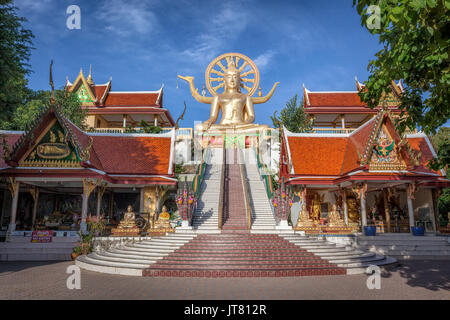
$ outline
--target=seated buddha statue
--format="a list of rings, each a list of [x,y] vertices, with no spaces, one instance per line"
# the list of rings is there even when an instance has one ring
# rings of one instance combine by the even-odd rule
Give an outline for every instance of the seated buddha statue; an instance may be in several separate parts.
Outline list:
[[[338,227],[345,226],[345,222],[341,219],[339,212],[337,211],[337,207],[335,203],[334,205],[333,203],[331,212],[329,212],[328,217],[328,225],[331,227]]]
[[[239,54],[239,58],[235,58],[235,54],[225,54],[215,59],[210,65],[218,64],[222,68],[220,72],[213,70],[211,71],[222,76],[221,78],[209,79],[215,81],[224,81],[217,87],[224,87],[223,93],[212,92],[214,96],[212,97],[200,96],[193,83],[193,77],[181,76],[178,77],[188,82],[193,96],[199,102],[211,104],[210,116],[208,120],[195,126],[195,130],[201,133],[207,131],[226,133],[236,133],[257,132],[269,128],[267,125],[259,125],[254,123],[255,117],[254,104],[263,103],[270,99],[278,83],[276,83],[269,94],[265,97],[252,97],[250,92],[247,94],[241,92],[241,87],[245,88],[248,90],[245,83],[249,82],[255,85],[255,81],[259,80],[245,78],[248,73],[259,73],[254,69],[246,72],[243,66],[239,67],[236,62],[243,58],[247,66],[251,61],[249,58]],[[228,66],[224,67],[220,62],[220,58],[226,58]],[[220,111],[222,115],[220,122],[216,123]]]
[[[154,227],[156,229],[164,228],[165,229],[172,229],[172,227],[170,223],[170,214],[167,210],[167,207],[164,205],[162,208],[162,212],[160,213],[157,221],[155,222]]]
[[[304,202],[302,205],[302,210],[300,211],[296,226],[296,228],[307,227],[311,227],[314,225],[314,221],[310,218],[309,214],[306,208],[306,204]]]
[[[123,218],[120,222],[118,228],[131,228],[136,227],[135,216],[135,214],[132,209],[133,209],[131,205],[130,204],[127,208],[127,213],[126,211]]]

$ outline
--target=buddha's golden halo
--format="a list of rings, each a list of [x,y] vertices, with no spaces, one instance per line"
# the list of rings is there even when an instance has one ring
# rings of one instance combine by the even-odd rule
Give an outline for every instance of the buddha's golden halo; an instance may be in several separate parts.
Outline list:
[[[207,88],[211,95],[215,96],[219,95],[218,90],[225,87],[224,78],[225,73],[230,69],[237,69],[240,75],[241,87],[246,90],[248,96],[252,96],[257,90],[259,83],[259,73],[258,69],[252,60],[243,54],[237,53],[225,53],[214,59],[208,66],[205,73],[205,80]],[[250,82],[251,86],[248,85]]]

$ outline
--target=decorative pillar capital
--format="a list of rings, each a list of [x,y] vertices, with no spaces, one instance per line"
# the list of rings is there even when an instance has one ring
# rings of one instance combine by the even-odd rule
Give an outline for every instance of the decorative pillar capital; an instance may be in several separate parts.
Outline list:
[[[93,190],[101,183],[102,179],[98,179],[95,181],[94,181],[90,179],[84,178],[82,179],[83,183],[83,194],[85,197],[89,197]]]
[[[14,177],[8,177],[7,185],[12,197],[14,198],[19,190],[19,184]]]
[[[38,199],[39,195],[39,190],[36,186],[32,186],[29,190],[30,193],[33,199],[33,201],[36,201]]]

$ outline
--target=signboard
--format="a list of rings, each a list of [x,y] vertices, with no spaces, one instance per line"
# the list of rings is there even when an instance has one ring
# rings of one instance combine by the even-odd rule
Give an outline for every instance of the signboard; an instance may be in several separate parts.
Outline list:
[[[32,244],[33,243],[45,243],[52,242],[53,232],[54,231],[48,230],[40,230],[36,231],[33,231],[31,239]]]

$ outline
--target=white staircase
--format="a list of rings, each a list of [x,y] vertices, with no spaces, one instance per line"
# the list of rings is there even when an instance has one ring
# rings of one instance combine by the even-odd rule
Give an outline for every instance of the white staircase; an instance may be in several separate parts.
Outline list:
[[[196,234],[191,233],[187,234],[169,234],[165,236],[157,237],[127,245],[109,248],[108,250],[101,250],[85,255],[77,257],[75,264],[84,269],[97,272],[104,273],[137,276],[142,276],[143,270],[176,250],[196,237]]]
[[[283,238],[313,254],[322,258],[338,266],[347,270],[347,274],[361,274],[366,272],[369,266],[374,266],[383,267],[396,265],[397,261],[395,258],[379,253],[369,252],[355,248],[354,247],[341,244],[337,244],[321,239],[316,239],[312,237],[297,235],[299,234],[289,235],[284,235],[280,234]]]
[[[263,232],[266,231],[275,230],[276,224],[269,198],[268,198],[264,183],[262,180],[258,169],[256,157],[253,149],[245,149],[245,166],[248,182],[248,187],[250,202],[252,210],[252,225],[251,230],[255,232],[259,231]]]
[[[403,260],[411,260],[415,259],[426,260],[450,260],[450,237],[429,235],[423,236],[414,236],[410,234],[399,234],[387,233],[385,234],[378,234],[375,236],[358,236],[356,240],[358,248],[375,253],[388,255]]]
[[[207,166],[205,170],[204,177],[201,185],[200,196],[192,220],[193,231],[200,233],[220,233],[218,226],[218,210],[219,202],[222,165],[222,149],[211,149],[207,161]]]

